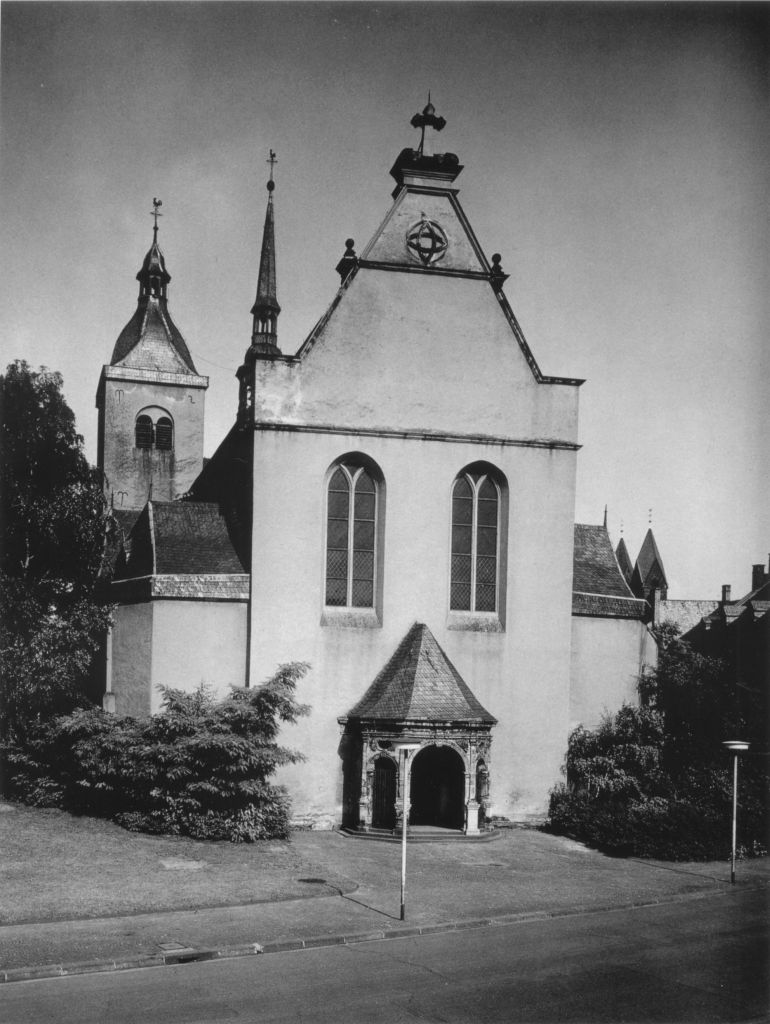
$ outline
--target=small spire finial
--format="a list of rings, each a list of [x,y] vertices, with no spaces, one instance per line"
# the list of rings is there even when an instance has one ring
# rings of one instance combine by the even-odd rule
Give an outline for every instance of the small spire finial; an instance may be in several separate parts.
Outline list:
[[[273,178],[274,167],[277,162],[277,158],[275,153],[271,148],[269,151],[269,157],[266,162],[270,164],[270,174],[267,186],[268,192],[272,193],[275,187],[275,184]]]
[[[623,537],[624,531],[624,523],[622,519],[621,518],[620,525],[620,531],[621,537]]]
[[[159,212],[159,208],[162,204],[162,200],[153,197],[153,202],[154,210],[150,213],[154,218],[154,240],[157,240],[158,224],[158,218],[163,215]]]
[[[648,525],[652,526],[652,508],[648,508]]]

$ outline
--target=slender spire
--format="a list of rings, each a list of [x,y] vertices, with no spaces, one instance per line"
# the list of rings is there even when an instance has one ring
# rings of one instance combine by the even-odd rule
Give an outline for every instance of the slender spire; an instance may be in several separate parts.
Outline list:
[[[251,311],[253,318],[252,347],[257,353],[280,354],[277,342],[277,319],[280,312],[280,306],[277,299],[273,195],[275,184],[273,177],[276,156],[272,148],[267,161],[270,165],[270,176],[267,184],[268,198],[263,234],[256,299]]]

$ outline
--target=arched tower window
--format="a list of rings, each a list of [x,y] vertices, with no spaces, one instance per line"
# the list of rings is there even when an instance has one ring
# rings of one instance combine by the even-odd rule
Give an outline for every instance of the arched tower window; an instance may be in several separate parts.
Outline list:
[[[137,417],[135,427],[135,446],[140,449],[152,449],[154,437],[154,429],[152,420],[149,415],[144,414]]]
[[[152,407],[147,409],[138,415],[135,424],[135,445],[137,449],[143,450],[172,451],[174,440],[174,430],[172,418],[160,408]]]
[[[450,609],[456,611],[481,612],[498,612],[498,590],[500,558],[500,518],[501,496],[500,486],[484,468],[464,470],[456,479],[452,493],[452,527]]]
[[[173,447],[173,425],[170,418],[165,416],[159,418],[156,424],[155,431],[155,446],[157,450],[167,451],[171,451]]]
[[[374,608],[377,583],[377,547],[380,485],[374,473],[364,466],[351,461],[339,464],[331,475],[327,488],[327,526],[326,549],[325,605],[353,608]]]

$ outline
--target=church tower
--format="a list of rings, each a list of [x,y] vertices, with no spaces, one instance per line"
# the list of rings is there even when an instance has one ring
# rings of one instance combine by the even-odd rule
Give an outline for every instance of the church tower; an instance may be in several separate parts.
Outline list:
[[[96,396],[98,415],[98,465],[105,477],[105,491],[116,509],[140,510],[150,498],[167,501],[183,496],[203,467],[204,400],[209,378],[198,374],[185,341],[171,317],[167,302],[167,288],[171,278],[158,242],[158,223],[160,200],[154,199],[153,242],[136,277],[140,286],[136,311],[116,340],[110,364],[103,367]]]

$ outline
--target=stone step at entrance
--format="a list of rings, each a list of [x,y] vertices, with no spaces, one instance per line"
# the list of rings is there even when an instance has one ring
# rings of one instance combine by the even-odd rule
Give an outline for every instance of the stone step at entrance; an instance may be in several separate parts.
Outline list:
[[[477,835],[465,835],[463,831],[430,826],[409,826],[407,830],[407,841],[411,843],[462,842],[487,842],[499,838],[500,832],[496,829],[481,832]],[[369,841],[376,841],[398,843],[402,841],[401,831],[378,829],[372,829],[365,831],[349,828],[341,828],[341,833],[349,837]]]

